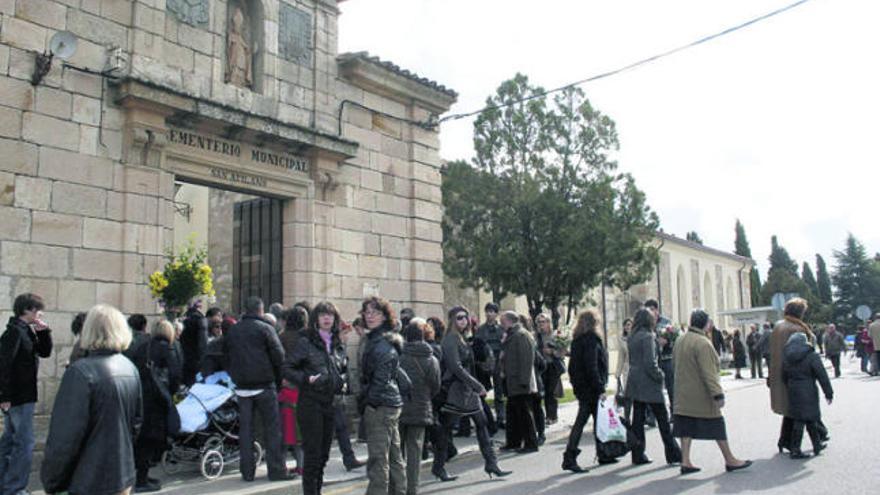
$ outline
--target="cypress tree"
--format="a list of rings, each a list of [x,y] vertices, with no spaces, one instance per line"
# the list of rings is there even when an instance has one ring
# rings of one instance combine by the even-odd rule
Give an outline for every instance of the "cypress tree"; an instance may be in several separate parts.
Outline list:
[[[831,279],[824,260],[822,256],[816,253],[817,278],[818,296],[823,304],[832,304],[832,294]]]

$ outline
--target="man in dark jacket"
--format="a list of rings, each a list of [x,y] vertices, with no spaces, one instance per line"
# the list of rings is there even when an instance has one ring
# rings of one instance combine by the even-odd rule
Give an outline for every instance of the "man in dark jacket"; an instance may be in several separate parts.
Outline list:
[[[49,358],[53,346],[50,329],[41,319],[44,304],[42,298],[36,294],[26,293],[16,297],[13,306],[14,316],[10,318],[5,331],[0,339],[0,407],[4,414],[4,428],[0,443],[0,494],[15,494],[25,491],[28,485],[34,443],[33,417],[37,398],[37,376],[40,357]]]
[[[253,447],[254,414],[259,414],[264,431],[268,475],[270,480],[285,480],[291,477],[286,468],[281,444],[279,411],[276,391],[281,382],[281,367],[284,360],[284,350],[273,327],[263,320],[264,310],[263,302],[259,297],[251,296],[246,299],[244,307],[245,314],[239,322],[231,328],[223,340],[229,374],[236,386],[240,418],[239,442],[241,454],[241,474],[244,481],[253,481],[255,470]]]
[[[486,322],[477,329],[475,338],[479,339],[486,343],[492,351],[496,367],[493,376],[493,385],[494,403],[496,422],[498,428],[505,428],[505,394],[503,380],[501,377],[500,360],[500,355],[502,348],[502,338],[504,334],[504,330],[498,322],[498,317],[499,307],[495,302],[490,302],[485,305],[484,310],[486,317]]]
[[[141,346],[150,341],[150,336],[146,333],[147,321],[146,317],[142,314],[132,314],[127,321],[129,327],[132,333],[132,340],[130,346],[122,353],[130,360],[134,361],[134,356],[138,354]]]
[[[189,309],[183,324],[183,330],[180,337],[180,342],[183,353],[183,371],[182,382],[188,387],[195,383],[195,377],[201,366],[201,361],[206,351],[208,340],[208,320],[202,312],[202,302],[198,299]]]
[[[831,362],[834,368],[835,378],[839,378],[841,374],[840,362],[841,354],[845,352],[846,348],[846,343],[843,334],[836,331],[836,326],[833,324],[829,324],[827,328],[827,333],[825,336],[825,355]]]
[[[502,449],[507,450],[516,449],[521,453],[538,452],[538,438],[532,406],[532,396],[538,392],[534,366],[535,354],[535,343],[530,333],[519,325],[519,318],[516,312],[508,311],[501,316],[501,323],[506,332],[502,354],[502,367],[508,399],[508,420],[507,443]]]

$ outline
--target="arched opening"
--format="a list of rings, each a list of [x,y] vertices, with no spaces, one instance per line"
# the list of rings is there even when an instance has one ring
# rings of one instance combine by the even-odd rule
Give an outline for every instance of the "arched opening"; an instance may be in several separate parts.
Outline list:
[[[677,322],[688,324],[689,315],[688,306],[688,296],[685,273],[683,266],[679,265],[677,270],[676,277],[677,314]]]
[[[715,301],[713,291],[712,279],[708,271],[704,275],[703,285],[704,293],[704,308],[713,320],[717,321],[715,317],[716,315]]]

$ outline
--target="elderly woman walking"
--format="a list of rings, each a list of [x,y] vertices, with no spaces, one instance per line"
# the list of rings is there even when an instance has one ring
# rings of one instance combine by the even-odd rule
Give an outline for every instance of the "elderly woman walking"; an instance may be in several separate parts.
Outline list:
[[[791,459],[800,459],[810,457],[800,449],[805,426],[812,442],[814,456],[818,454],[827,446],[821,440],[822,433],[819,425],[821,414],[818,391],[816,381],[820,384],[828,404],[833,402],[833,389],[827,373],[819,356],[808,342],[805,334],[797,332],[791,335],[784,348],[783,378],[788,390],[789,415],[793,421],[791,440],[789,446]]]
[[[41,481],[47,493],[67,492],[72,495],[114,494],[128,495],[136,480],[133,442],[141,426],[142,396],[138,370],[132,362],[120,353],[130,345],[132,336],[124,316],[114,307],[102,304],[91,308],[87,314],[80,342],[87,355],[69,366],[65,372],[57,394],[44,453],[44,461],[41,468]]]
[[[773,412],[783,417],[780,434],[777,444],[780,454],[785,450],[790,450],[794,421],[789,413],[788,390],[783,376],[784,356],[784,348],[791,336],[796,333],[804,333],[808,341],[813,342],[815,338],[809,326],[802,319],[808,308],[807,301],[801,298],[793,298],[786,303],[784,309],[784,319],[776,323],[769,338],[769,348],[770,358],[767,382],[771,396],[771,407]]]
[[[681,439],[682,455],[681,474],[688,474],[700,471],[699,467],[694,466],[690,456],[692,439],[715,440],[724,458],[726,470],[730,472],[746,468],[753,463],[749,460],[740,460],[733,455],[728,444],[725,421],[721,413],[725,398],[720,382],[720,362],[709,336],[713,324],[705,310],[698,309],[693,311],[690,318],[690,330],[678,339],[673,353],[675,380],[676,385],[674,402],[676,406],[673,435]]]
[[[653,462],[645,454],[646,445],[644,429],[647,409],[654,413],[665,449],[665,457],[668,464],[681,463],[681,452],[672,435],[663,393],[664,375],[658,364],[654,331],[656,319],[650,310],[643,308],[635,313],[633,331],[627,340],[630,368],[625,390],[626,397],[633,401],[633,418],[632,431],[638,442],[632,451],[632,461],[636,466]]]

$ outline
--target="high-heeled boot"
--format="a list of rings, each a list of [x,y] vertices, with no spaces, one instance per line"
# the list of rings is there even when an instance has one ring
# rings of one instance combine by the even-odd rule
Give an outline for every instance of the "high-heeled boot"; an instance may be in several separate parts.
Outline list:
[[[576,473],[584,473],[588,472],[588,470],[579,466],[577,462],[577,457],[581,451],[578,449],[574,450],[566,450],[563,458],[562,469]]]

